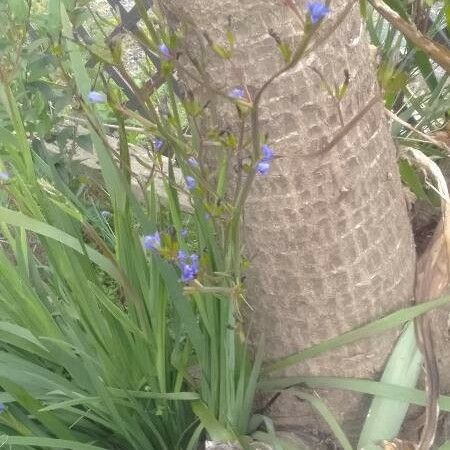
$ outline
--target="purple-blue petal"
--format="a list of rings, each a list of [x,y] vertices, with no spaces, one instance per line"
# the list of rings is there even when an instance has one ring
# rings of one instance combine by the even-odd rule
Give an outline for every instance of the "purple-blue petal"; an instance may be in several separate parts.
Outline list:
[[[241,87],[235,87],[237,88],[233,88],[229,93],[229,95],[231,98],[238,99],[242,99],[244,96],[244,89]]]
[[[310,1],[307,3],[307,7],[310,18],[312,24],[315,24],[324,18],[330,11],[329,7],[325,4],[319,1]]]
[[[263,154],[262,161],[269,162],[273,159],[274,154],[271,148],[266,144],[264,144],[261,148],[262,156]]]
[[[195,178],[194,178],[191,176],[186,176],[185,179],[186,188],[189,190],[191,190],[195,188],[197,183],[196,182]]]
[[[190,258],[191,260],[191,264],[193,269],[195,273],[196,276],[199,270],[199,260],[198,255],[194,254],[191,254]]]
[[[169,49],[167,45],[163,43],[161,44],[160,44],[158,48],[160,53],[164,60],[165,59],[169,59],[171,58],[171,54]]]
[[[195,168],[199,166],[199,164],[197,160],[192,156],[188,158],[187,162],[190,166]]]
[[[262,160],[260,160],[257,164],[256,169],[256,173],[259,175],[267,175],[268,172],[270,168],[270,162]]]
[[[179,263],[183,263],[186,259],[187,257],[187,253],[183,250],[179,250],[177,254],[177,258]]]
[[[107,101],[107,97],[105,93],[96,91],[91,91],[87,94],[87,98],[89,102],[94,103],[104,103]]]
[[[0,181],[9,181],[11,177],[9,173],[7,172],[2,172],[4,171],[0,172]]]
[[[181,272],[181,281],[184,282],[189,282],[193,280],[195,278],[196,274],[193,267],[191,265],[187,264],[183,264],[180,266]]]
[[[150,250],[159,250],[161,246],[161,242],[160,235],[158,231],[155,232],[155,233],[147,235],[143,237],[143,245],[145,249]]]
[[[157,151],[160,151],[164,144],[164,141],[160,139],[156,138],[153,142],[154,149]]]

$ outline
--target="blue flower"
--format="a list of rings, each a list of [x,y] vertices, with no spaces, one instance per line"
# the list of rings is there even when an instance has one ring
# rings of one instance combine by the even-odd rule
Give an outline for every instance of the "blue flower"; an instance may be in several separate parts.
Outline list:
[[[171,54],[169,49],[167,45],[163,43],[161,44],[160,44],[158,48],[162,58],[167,60],[171,58]]]
[[[5,172],[0,172],[0,181],[9,181],[11,177],[9,173]]]
[[[184,264],[180,267],[181,271],[181,281],[186,283],[191,281],[196,278],[195,277],[196,274],[195,274],[194,270],[191,265],[185,264]]]
[[[186,188],[189,190],[191,190],[195,188],[197,183],[195,179],[194,178],[190,176],[186,176],[185,179]]]
[[[155,233],[147,235],[143,237],[143,245],[145,249],[150,250],[159,250],[161,246],[161,242],[160,235],[158,231],[155,232]]]
[[[272,149],[266,144],[265,144],[261,147],[261,151],[263,156],[261,160],[265,162],[270,162],[273,158],[274,155]]]
[[[188,158],[187,162],[190,166],[195,168],[199,166],[199,164],[197,160],[192,156]]]
[[[324,18],[330,11],[329,7],[323,3],[319,1],[310,1],[307,3],[307,7],[310,18],[312,24],[315,24]]]
[[[92,91],[91,91],[87,94],[87,98],[89,102],[94,103],[105,103],[107,100],[106,94],[102,92]]]
[[[233,88],[229,93],[229,96],[234,99],[242,99],[244,96],[244,89],[240,87],[235,87],[237,88]]]
[[[183,237],[187,237],[188,235],[188,230],[186,228],[182,228],[180,231],[181,236]]]
[[[6,409],[5,405],[3,404],[5,403],[0,403],[0,414],[4,412]]]
[[[259,175],[267,175],[268,172],[270,168],[270,162],[262,160],[260,160],[257,164],[256,169],[256,173]]]
[[[189,282],[193,280],[197,276],[199,269],[199,262],[197,254],[192,254],[188,256],[186,252],[181,249],[178,253],[178,263],[181,273],[181,282]]]
[[[160,151],[164,144],[164,141],[158,138],[153,141],[153,145],[156,151]]]

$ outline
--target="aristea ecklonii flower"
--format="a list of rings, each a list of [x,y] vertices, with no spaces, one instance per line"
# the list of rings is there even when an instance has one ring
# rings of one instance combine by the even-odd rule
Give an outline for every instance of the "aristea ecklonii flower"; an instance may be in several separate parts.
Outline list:
[[[199,266],[198,257],[196,254],[191,254],[189,257],[186,252],[182,250],[179,250],[178,255],[178,264],[181,271],[181,281],[186,283],[194,280],[197,275],[199,270]]]
[[[147,250],[153,250],[151,251],[159,250],[161,246],[161,240],[160,235],[158,231],[155,232],[155,233],[144,236],[142,240],[143,244],[143,247]]]
[[[5,405],[3,404],[5,403],[0,403],[0,414],[4,412],[6,409]]]
[[[158,48],[162,58],[167,60],[171,58],[171,54],[169,49],[167,45],[163,43],[161,44],[160,44]]]
[[[195,188],[197,184],[196,179],[191,176],[186,176],[185,179],[186,188],[189,190],[191,190]]]
[[[264,144],[261,148],[262,157],[258,162],[256,168],[256,173],[259,175],[267,175],[268,172],[270,168],[270,163],[272,162],[274,155],[273,150],[266,144]]]
[[[87,98],[89,102],[94,103],[104,103],[107,101],[107,97],[105,93],[96,91],[91,91],[87,94]]]
[[[324,18],[330,11],[329,7],[325,4],[320,1],[310,1],[307,3],[307,7],[310,19],[312,24],[315,24]]]
[[[4,171],[0,172],[0,181],[9,181],[11,178],[10,174],[7,172],[2,172]]]
[[[237,99],[242,99],[244,96],[244,89],[240,87],[235,87],[237,88],[233,88],[229,93],[229,96],[234,99],[239,100]]]
[[[184,238],[188,236],[188,230],[186,228],[182,228],[180,231],[181,236]]]
[[[188,158],[187,163],[192,167],[197,168],[199,165],[198,161],[192,156]]]
[[[266,144],[264,144],[261,148],[262,156],[263,154],[262,161],[269,162],[272,160],[274,155],[272,149]]]
[[[160,151],[164,144],[164,142],[160,139],[156,138],[153,142],[154,149],[157,151]]]
[[[270,162],[262,160],[260,160],[257,164],[256,169],[256,173],[259,175],[267,175],[268,172],[270,168]]]

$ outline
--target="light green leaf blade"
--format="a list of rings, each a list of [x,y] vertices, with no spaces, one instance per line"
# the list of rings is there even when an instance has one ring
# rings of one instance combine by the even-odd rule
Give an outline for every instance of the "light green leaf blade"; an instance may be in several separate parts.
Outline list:
[[[192,403],[193,413],[195,413],[213,441],[222,442],[236,442],[237,438],[230,432],[216,419],[212,413],[205,404],[200,401],[196,401]]]
[[[406,415],[410,403],[376,396],[373,400],[364,424],[358,444],[358,449],[371,450],[379,450],[378,443],[384,440],[391,440],[397,436]],[[381,381],[386,383],[413,388],[416,384],[420,371],[422,356],[416,344],[414,325],[411,321],[400,337],[391,355],[381,378]]]
[[[336,438],[339,443],[344,450],[352,450],[352,447],[347,437],[339,424],[329,409],[323,401],[317,396],[304,392],[297,390],[293,389],[290,390],[295,392],[295,396],[303,400],[307,401],[319,412],[322,417],[326,422]]]
[[[323,353],[386,331],[400,326],[406,322],[434,308],[440,307],[450,303],[450,294],[434,300],[426,302],[407,308],[403,308],[380,319],[373,321],[368,324],[345,333],[312,346],[306,349],[270,363],[262,369],[262,373],[268,373],[284,369],[294,365],[307,359],[315,357]]]

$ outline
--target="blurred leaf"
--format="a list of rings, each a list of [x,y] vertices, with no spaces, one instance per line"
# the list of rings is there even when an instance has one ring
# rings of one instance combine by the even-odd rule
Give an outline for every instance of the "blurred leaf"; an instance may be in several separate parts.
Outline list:
[[[447,0],[444,3],[445,15],[446,19],[447,29],[448,30],[450,31],[450,2]]]
[[[429,200],[423,186],[423,183],[414,167],[410,164],[408,160],[401,158],[398,162],[400,174],[401,178],[403,182],[415,195],[419,199],[430,201]]]
[[[61,32],[60,5],[60,0],[48,0],[48,11],[47,30],[55,39]]]
[[[89,152],[93,152],[93,147],[92,140],[89,134],[83,134],[77,136],[76,141],[77,145],[81,148]]]
[[[378,79],[382,87],[386,92],[391,93],[393,92],[396,93],[401,90],[405,87],[408,80],[408,73],[398,70],[391,66],[387,63],[382,63],[378,69]]]
[[[28,64],[27,69],[27,78],[29,82],[37,81],[44,76],[48,75],[50,69],[49,68],[53,58],[50,56],[45,54],[41,54],[37,57],[33,58],[33,61]]]
[[[421,50],[417,50],[414,55],[417,65],[422,75],[430,90],[433,91],[438,86],[438,82],[431,63],[427,55]]]
[[[401,1],[403,0],[384,0],[387,5],[395,11],[403,18],[407,20],[409,20],[409,15],[404,2]]]
[[[28,15],[28,6],[25,0],[7,0],[12,14],[14,19],[16,19],[21,22],[23,22],[27,19]]]

